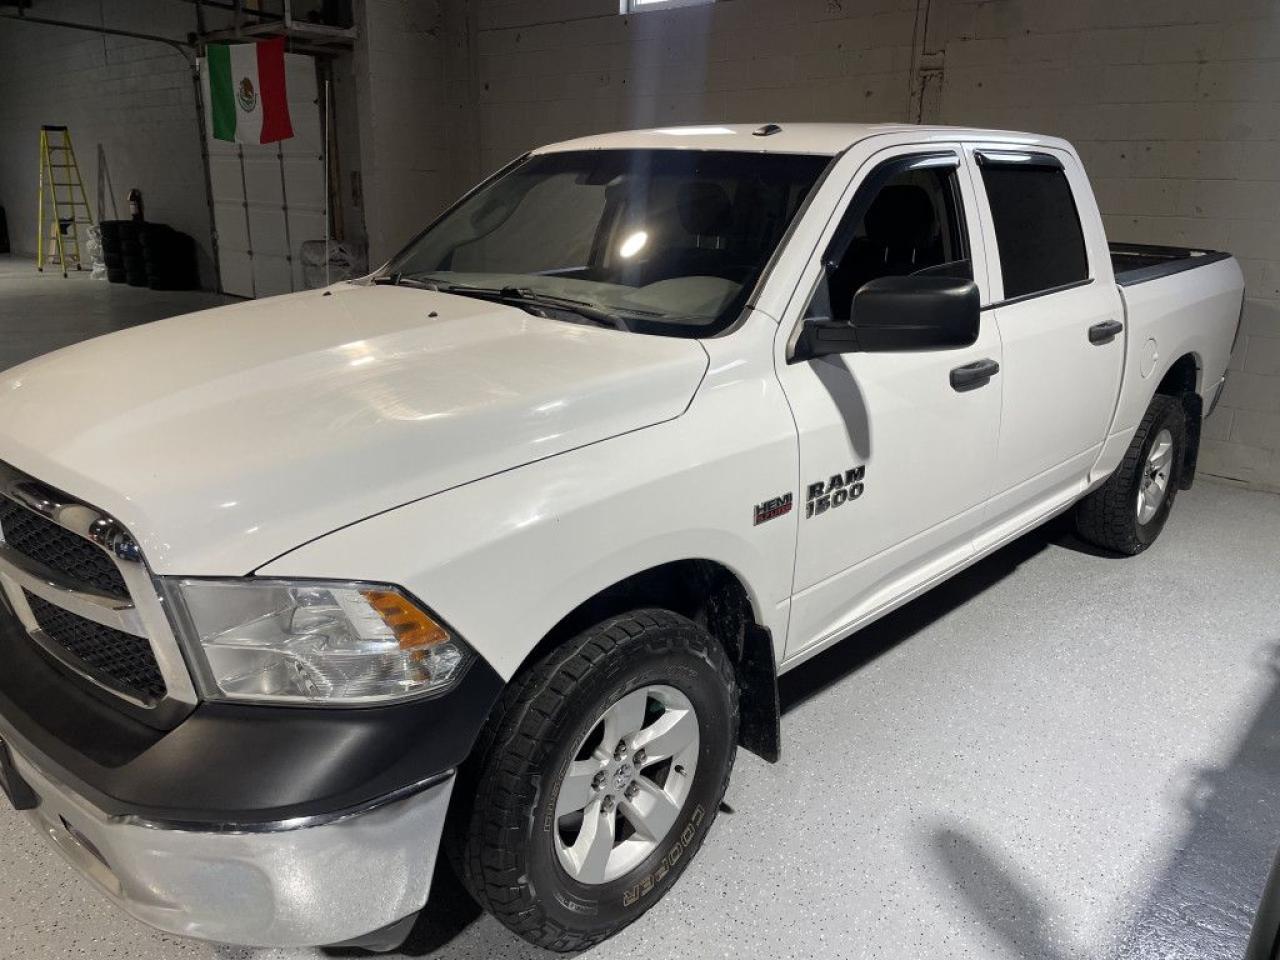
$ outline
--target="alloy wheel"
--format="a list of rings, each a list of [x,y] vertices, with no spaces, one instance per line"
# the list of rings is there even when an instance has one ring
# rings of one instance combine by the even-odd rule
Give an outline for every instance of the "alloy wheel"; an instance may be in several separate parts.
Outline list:
[[[649,685],[628,693],[605,709],[579,744],[556,790],[554,841],[559,862],[570,877],[582,884],[604,884],[628,873],[652,854],[673,829],[691,789],[698,759],[699,731],[697,715],[687,696],[669,685]]]
[[[1150,449],[1142,471],[1136,502],[1138,523],[1143,524],[1149,523],[1159,510],[1167,495],[1173,461],[1174,444],[1171,432],[1164,428],[1157,436]]]

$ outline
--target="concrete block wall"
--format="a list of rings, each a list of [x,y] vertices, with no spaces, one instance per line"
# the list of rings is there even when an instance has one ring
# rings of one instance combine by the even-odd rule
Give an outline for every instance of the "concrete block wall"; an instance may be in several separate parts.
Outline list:
[[[604,130],[716,120],[726,122],[902,119],[909,109],[913,43],[918,15],[916,0],[739,0],[621,16],[617,0],[479,0],[474,4],[481,167],[490,170],[536,144]]]
[[[942,52],[943,76],[937,121],[1044,131],[1072,139],[1084,158],[1112,239],[1205,246],[1235,253],[1245,273],[1247,294],[1241,334],[1220,406],[1205,426],[1201,470],[1262,488],[1280,490],[1280,4],[1266,0],[1124,2],[1081,0],[1073,2],[934,0],[925,48]]]
[[[356,5],[356,22],[361,31],[352,62],[360,136],[360,178],[371,267],[381,264],[427,225],[477,177],[476,146],[471,43],[467,5],[461,0],[364,0]]]
[[[36,246],[38,142],[40,124],[68,124],[95,220],[98,212],[99,144],[110,176],[111,195],[103,198],[107,218],[128,217],[126,195],[132,186],[143,189],[147,218],[168,223],[194,237],[200,249],[201,273],[207,286],[213,281],[209,218],[190,66],[182,53],[162,44],[122,37],[108,36],[0,19],[0,205],[5,207],[11,243],[16,253],[34,255]],[[184,3],[108,4],[104,15],[107,25],[182,39],[194,26],[193,8]],[[102,24],[105,10],[96,0],[54,0],[39,5],[39,15],[84,23]]]
[[[1249,286],[1243,328],[1221,405],[1207,425],[1202,460],[1204,472],[1280,491],[1280,4],[1272,0],[1070,0],[724,0],[708,5],[622,16],[616,0],[471,0],[470,8],[477,145],[470,180],[540,143],[605,130],[648,125],[720,121],[901,120],[998,126],[1059,134],[1076,142],[1086,162],[1112,237],[1124,240],[1229,249],[1239,257]]]

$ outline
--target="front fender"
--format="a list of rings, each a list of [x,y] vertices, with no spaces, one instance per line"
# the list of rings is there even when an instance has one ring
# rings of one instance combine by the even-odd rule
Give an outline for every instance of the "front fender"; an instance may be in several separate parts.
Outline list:
[[[702,394],[681,418],[477,481],[370,518],[310,542],[254,571],[261,576],[341,578],[391,582],[404,586],[442,615],[507,680],[549,630],[583,601],[632,574],[678,559],[708,559],[730,568],[744,584],[758,621],[772,632],[779,660],[785,637],[796,520],[795,512],[755,526],[754,505],[795,488],[795,431],[780,397],[772,398],[756,384]],[[755,418],[727,411],[751,394],[770,411]]]

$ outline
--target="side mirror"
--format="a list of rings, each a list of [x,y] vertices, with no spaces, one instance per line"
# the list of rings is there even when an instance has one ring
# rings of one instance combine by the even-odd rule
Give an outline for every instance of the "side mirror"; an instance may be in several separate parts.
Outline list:
[[[880,278],[866,283],[855,293],[851,312],[861,351],[874,352],[961,348],[975,344],[980,332],[980,297],[975,282],[966,279],[927,275]]]
[[[976,342],[980,329],[980,297],[975,282],[966,279],[942,276],[917,275],[878,278],[863,285],[852,298],[851,323],[827,320],[814,320],[806,323],[797,346],[797,359],[849,352],[890,352],[963,348]]]

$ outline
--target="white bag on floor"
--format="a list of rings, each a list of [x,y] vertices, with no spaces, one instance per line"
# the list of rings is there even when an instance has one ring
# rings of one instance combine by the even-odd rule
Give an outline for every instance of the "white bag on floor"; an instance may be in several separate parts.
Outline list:
[[[100,280],[107,279],[107,272],[103,256],[102,232],[100,226],[96,224],[87,226],[86,237],[86,251],[91,268],[91,279]]]
[[[304,287],[312,289],[361,276],[366,272],[364,247],[361,243],[328,241],[328,267],[326,280],[326,244],[324,240],[304,241],[301,246]]]

